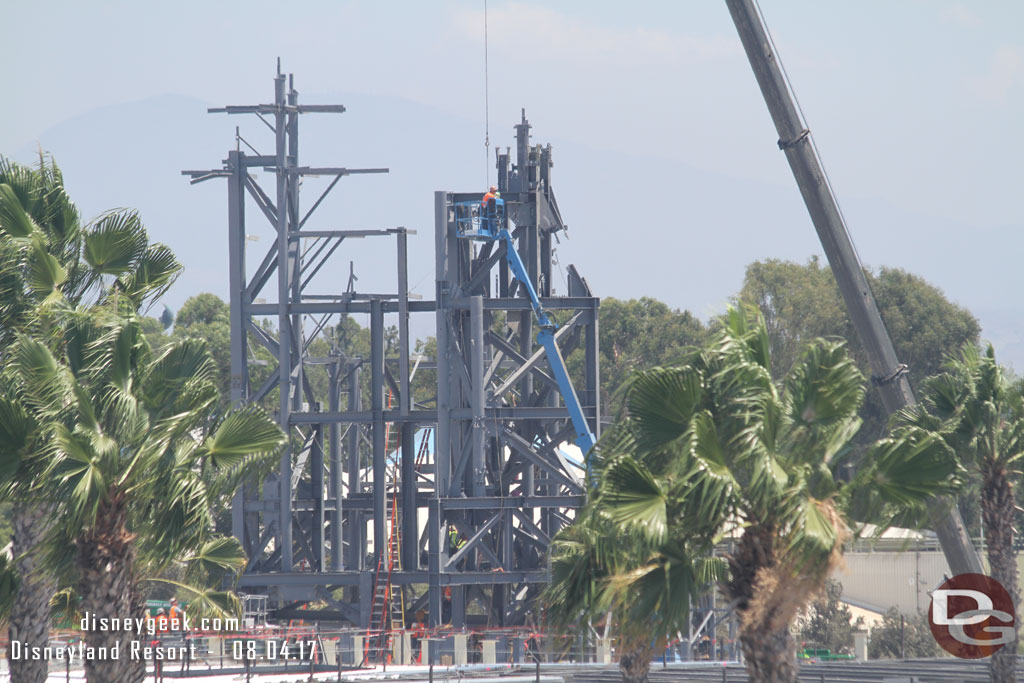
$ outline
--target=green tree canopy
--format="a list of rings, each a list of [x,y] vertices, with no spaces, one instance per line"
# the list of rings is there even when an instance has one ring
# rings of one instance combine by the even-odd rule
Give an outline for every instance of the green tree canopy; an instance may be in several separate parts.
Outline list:
[[[931,632],[926,615],[916,615],[909,617],[902,617],[896,608],[892,607],[885,614],[882,623],[871,630],[868,653],[870,659],[891,659],[937,657],[940,653],[939,647]]]
[[[601,376],[601,397],[604,415],[617,415],[622,405],[621,389],[635,371],[659,365],[671,365],[682,361],[689,350],[700,345],[707,339],[708,329],[688,311],[679,311],[654,298],[644,297],[640,299],[622,300],[611,298],[602,299],[599,311],[600,338],[599,345]],[[569,366],[575,378],[582,378],[582,352],[578,351],[570,357]]]
[[[806,607],[801,616],[800,635],[804,648],[827,649],[834,653],[848,653],[852,651],[854,630],[859,627],[862,619],[853,622],[850,607],[841,601],[843,585],[834,579],[828,579],[823,592]]]
[[[189,298],[181,307],[174,322],[173,337],[177,339],[194,339],[204,341],[212,356],[217,368],[217,383],[222,401],[225,405],[230,396],[230,325],[228,304],[212,293],[202,293]]]
[[[871,372],[859,338],[850,321],[830,267],[813,257],[805,264],[771,259],[752,263],[747,268],[738,300],[758,306],[765,319],[772,351],[774,377],[781,377],[793,366],[802,344],[816,337],[835,337],[847,340],[851,354],[864,374],[870,376]],[[919,386],[928,377],[939,372],[947,355],[955,352],[966,343],[978,344],[980,331],[979,323],[969,311],[947,299],[941,290],[919,277],[901,269],[882,267],[877,273],[867,272],[868,280],[900,361],[908,365],[912,386]],[[876,392],[869,391],[861,415],[865,423],[857,442],[863,446],[884,434],[887,417]]]

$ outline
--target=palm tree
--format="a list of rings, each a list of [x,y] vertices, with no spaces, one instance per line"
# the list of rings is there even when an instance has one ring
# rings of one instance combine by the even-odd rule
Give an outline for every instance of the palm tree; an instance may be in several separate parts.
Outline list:
[[[600,485],[580,512],[574,524],[558,533],[552,543],[551,582],[542,597],[548,626],[565,632],[609,617],[615,629],[620,672],[624,683],[644,683],[647,679],[652,657],[666,646],[666,636],[687,629],[690,601],[723,575],[724,565],[715,558],[695,557],[690,554],[690,542],[684,538],[666,538],[660,543],[649,541],[647,537],[618,526],[604,512]]]
[[[4,363],[17,334],[47,335],[50,311],[60,307],[102,301],[115,289],[137,308],[160,295],[172,283],[180,268],[167,246],[150,244],[136,214],[126,211],[110,212],[83,228],[77,210],[64,191],[62,175],[54,163],[41,155],[38,167],[28,168],[0,158],[0,363]],[[33,469],[34,460],[18,457],[19,467],[9,479],[2,496],[13,503],[12,513],[14,569],[18,578],[10,614],[10,637],[32,646],[45,646],[48,632],[49,602],[54,592],[53,576],[42,567],[36,550],[53,517],[50,502],[26,494],[40,473]],[[43,683],[47,674],[44,660],[10,660],[12,679],[18,683]],[[39,434],[31,435],[18,448],[34,451],[43,443]],[[0,452],[7,447],[0,441]]]
[[[902,440],[881,442],[865,454],[852,481],[844,483],[839,475],[855,455],[850,442],[861,424],[856,414],[863,397],[863,379],[840,342],[817,340],[806,347],[800,360],[777,387],[771,379],[769,343],[763,320],[754,309],[730,310],[713,341],[678,368],[656,368],[637,374],[627,394],[628,416],[615,442],[602,445],[602,457],[609,460],[603,497],[607,516],[620,527],[651,539],[689,538],[694,548],[727,539],[728,578],[719,586],[739,617],[741,643],[751,681],[777,682],[796,681],[795,647],[789,629],[796,612],[818,594],[840,559],[844,543],[851,535],[851,518],[882,523],[907,510],[918,512],[929,497],[952,489],[957,468],[954,457],[942,440],[918,431]]]
[[[980,502],[990,573],[1007,591],[1017,606],[1019,599],[1016,554],[1014,549],[1015,519],[1014,483],[1020,477],[1015,465],[1024,453],[1024,399],[1019,387],[1010,383],[996,361],[993,347],[989,344],[983,356],[975,345],[965,345],[958,356],[949,360],[943,373],[930,378],[925,382],[922,402],[913,408],[900,412],[896,417],[897,431],[924,429],[942,438],[957,455],[961,466],[981,480]],[[1015,641],[1006,645],[991,658],[991,677],[998,683],[1015,680],[1017,645]]]
[[[204,343],[194,340],[175,341],[154,357],[130,304],[117,294],[101,306],[67,311],[56,316],[62,342],[55,353],[47,343],[23,334],[17,337],[10,357],[11,371],[19,383],[5,405],[21,404],[38,432],[50,436],[47,448],[26,456],[41,463],[45,473],[33,488],[54,504],[58,522],[48,532],[49,565],[58,568],[74,567],[81,611],[101,618],[143,617],[141,582],[148,573],[194,555],[196,571],[239,565],[237,543],[214,536],[211,504],[216,496],[229,495],[253,463],[269,463],[283,443],[283,433],[259,408],[249,407],[217,415],[216,367]],[[139,681],[144,673],[140,664],[123,655],[118,659],[86,661],[86,671],[89,681]],[[84,636],[89,647],[129,649],[132,633],[89,629]]]

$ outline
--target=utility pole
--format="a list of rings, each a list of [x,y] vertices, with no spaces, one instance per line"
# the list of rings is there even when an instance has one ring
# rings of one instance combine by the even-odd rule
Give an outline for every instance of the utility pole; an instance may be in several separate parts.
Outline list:
[[[872,382],[878,390],[887,414],[917,403],[907,378],[907,366],[899,363],[891,340],[882,320],[834,194],[782,69],[780,59],[770,40],[763,20],[753,0],[725,0],[778,133],[780,149],[785,153],[846,305],[850,317],[868,357],[873,375]],[[953,574],[984,573],[978,553],[970,542],[958,510],[949,498],[938,498],[929,506],[933,526]]]

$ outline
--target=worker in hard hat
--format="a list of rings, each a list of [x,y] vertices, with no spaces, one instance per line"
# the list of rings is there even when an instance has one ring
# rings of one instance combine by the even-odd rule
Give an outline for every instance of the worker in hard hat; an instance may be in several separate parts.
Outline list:
[[[490,200],[496,196],[498,192],[498,187],[491,185],[487,193],[485,193],[482,199],[481,204],[481,209],[486,210],[489,204]]]
[[[497,216],[497,201],[500,197],[497,187],[492,185],[482,199],[480,212],[481,218],[481,226],[482,230],[496,236],[498,227]]]
[[[180,607],[176,598],[172,597],[170,600],[170,605],[168,615],[171,630],[177,631],[184,630],[184,610]]]
[[[170,630],[169,627],[169,619],[163,607],[157,609],[155,620],[155,625],[157,633],[165,633]]]

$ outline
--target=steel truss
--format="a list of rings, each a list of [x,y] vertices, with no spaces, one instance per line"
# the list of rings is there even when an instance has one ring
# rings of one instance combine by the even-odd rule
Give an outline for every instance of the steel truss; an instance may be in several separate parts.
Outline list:
[[[277,418],[290,437],[276,473],[257,486],[248,484],[232,503],[232,529],[250,558],[240,589],[268,594],[282,615],[297,602],[326,601],[335,616],[366,628],[371,621],[375,566],[390,546],[390,508],[397,508],[401,564],[389,580],[403,590],[419,585],[419,598],[405,601],[407,617],[426,608],[431,623],[511,625],[526,623],[531,602],[547,578],[547,548],[584,500],[583,470],[564,449],[574,433],[542,348],[538,348],[532,309],[496,243],[479,243],[457,238],[454,203],[479,199],[482,193],[435,193],[436,301],[409,300],[407,272],[409,231],[402,227],[365,230],[309,229],[305,225],[342,177],[362,173],[386,173],[388,169],[309,168],[298,165],[298,123],[301,113],[344,113],[344,105],[301,105],[292,79],[277,68],[273,104],[216,108],[209,112],[256,115],[275,132],[274,155],[248,154],[238,143],[218,170],[182,171],[195,183],[214,178],[227,179],[231,330],[231,401],[258,402],[279,389]],[[497,153],[498,179],[520,255],[545,308],[559,320],[558,343],[564,357],[582,348],[577,392],[593,433],[599,434],[598,300],[572,266],[568,268],[568,296],[552,295],[553,243],[565,229],[551,185],[551,147],[531,146],[525,111],[516,129],[515,161],[510,150]],[[392,238],[396,244],[396,293],[359,294],[351,281],[346,292],[321,294],[310,291],[314,275],[352,238]],[[437,348],[436,410],[416,405],[411,394],[409,320],[412,313],[435,313]],[[336,348],[325,357],[311,357],[308,345],[336,315],[369,313],[371,357],[353,359]],[[250,276],[246,256],[246,204],[251,202],[272,225],[277,237]],[[308,176],[329,176],[333,179],[305,213],[299,210],[299,179]],[[250,344],[260,344],[276,359],[276,366],[259,387],[252,381]],[[398,314],[398,358],[385,358],[384,314]],[[314,365],[327,368],[327,393],[319,396],[307,374]],[[276,177],[275,199],[265,192],[250,171],[259,167]],[[434,454],[415,442],[418,427],[435,429]],[[359,375],[369,372],[369,405],[364,407]],[[264,303],[265,292],[276,275],[277,302]],[[276,322],[276,331],[258,322],[269,317]]]

